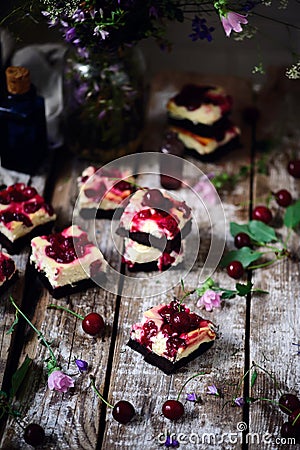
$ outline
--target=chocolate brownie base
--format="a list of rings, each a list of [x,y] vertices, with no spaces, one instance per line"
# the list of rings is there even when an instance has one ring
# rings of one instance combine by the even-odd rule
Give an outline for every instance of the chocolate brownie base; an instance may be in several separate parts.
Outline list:
[[[6,249],[8,253],[12,255],[17,254],[29,243],[30,243],[31,239],[37,236],[46,235],[51,233],[54,224],[54,220],[45,224],[36,227],[29,233],[21,237],[13,242],[8,239],[5,235],[0,232],[0,244]]]
[[[237,136],[229,142],[224,145],[219,147],[214,151],[210,153],[206,154],[199,154],[196,150],[185,147],[185,153],[186,155],[194,157],[199,160],[205,162],[213,162],[225,156],[231,151],[241,147],[241,145],[239,137]]]
[[[123,228],[118,228],[116,232],[119,235],[123,237],[128,237],[132,240],[140,244],[150,247],[154,247],[162,250],[167,253],[171,253],[172,251],[179,252],[181,245],[181,240],[183,239],[190,233],[192,224],[190,219],[185,225],[181,231],[171,240],[167,240],[166,237],[158,238],[147,233],[141,232],[129,232]]]
[[[79,213],[81,217],[87,220],[92,220],[96,218],[99,219],[119,220],[124,209],[125,208],[118,208],[114,210],[110,209],[111,210],[107,210],[92,208],[82,208]]]
[[[169,375],[175,372],[199,356],[212,347],[213,341],[201,344],[199,348],[186,357],[183,358],[178,361],[173,363],[167,359],[156,354],[150,351],[145,347],[138,342],[130,338],[129,342],[127,344],[129,347],[143,355],[145,362],[157,367],[161,370],[166,374]]]
[[[128,263],[124,262],[124,263],[127,267],[128,271],[133,273],[142,272],[149,272],[156,271],[160,270],[158,268],[157,261],[150,261],[152,262],[142,263],[134,263],[133,266],[129,266]],[[164,266],[162,270],[163,271],[170,269],[178,269],[182,267],[183,263],[180,263],[175,266],[173,266],[170,264]]]
[[[37,273],[39,278],[44,286],[50,293],[55,299],[59,299],[63,297],[87,290],[88,289],[97,286],[97,282],[90,278],[79,281],[71,285],[71,284],[66,285],[54,288],[50,283],[48,279],[43,272],[37,271],[31,262],[30,267],[30,271]],[[101,282],[106,279],[106,275],[104,273],[99,275],[99,277],[97,281]]]
[[[188,130],[194,134],[204,137],[214,138],[218,141],[222,141],[224,138],[227,130],[232,126],[232,122],[227,118],[229,117],[224,117],[218,121],[211,125],[207,125],[199,123],[195,123],[190,120],[186,119],[175,119],[169,116],[168,120],[168,124],[172,126],[178,127],[182,129]]]
[[[12,285],[14,284],[19,277],[17,270],[12,277],[8,280],[3,283],[0,287],[0,296]]]

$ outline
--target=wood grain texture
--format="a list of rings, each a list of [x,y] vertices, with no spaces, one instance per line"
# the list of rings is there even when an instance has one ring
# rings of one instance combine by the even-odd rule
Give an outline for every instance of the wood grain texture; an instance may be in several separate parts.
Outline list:
[[[264,397],[278,401],[282,392],[299,395],[299,381],[300,371],[299,358],[296,347],[291,343],[299,343],[299,325],[300,321],[299,302],[300,292],[299,233],[292,232],[291,236],[288,242],[288,248],[297,256],[298,260],[284,259],[267,268],[254,271],[253,282],[269,292],[264,298],[254,296],[251,301],[250,356],[250,360],[255,362],[270,372],[277,379],[278,387],[268,375],[261,372],[252,393],[254,397]],[[272,79],[272,83],[266,94],[269,101],[260,103],[262,122],[259,131],[259,137],[270,141],[269,151],[265,153],[268,170],[267,176],[256,172],[254,188],[254,205],[266,203],[268,194],[284,188],[290,191],[294,199],[298,199],[300,192],[300,181],[290,176],[287,171],[287,166],[290,159],[300,157],[299,144],[299,128],[291,126],[297,117],[294,113],[299,110],[299,102],[300,98],[299,83],[292,83],[279,76],[274,72]],[[264,442],[268,449],[298,449],[300,445],[289,445],[287,440],[282,439],[280,433],[281,426],[287,419],[287,415],[281,412],[277,406],[265,401],[252,404],[250,408],[250,416],[249,431],[258,434],[261,441],[266,434],[269,442]],[[283,240],[287,238],[288,230],[281,224],[285,209],[281,207],[272,199],[269,205],[273,214],[273,224],[276,228],[276,232]],[[255,441],[249,448],[253,449],[257,448]],[[262,153],[257,153],[257,159],[262,157]],[[273,259],[274,254],[268,258]]]
[[[237,424],[242,421],[242,410],[228,405],[223,409],[224,401],[233,398],[235,389],[231,384],[238,382],[244,373],[245,299],[240,298],[224,302],[222,310],[210,313],[204,311],[200,313],[220,326],[220,336],[213,348],[171,376],[166,375],[158,369],[145,362],[142,356],[126,346],[132,324],[140,321],[144,311],[157,304],[171,301],[174,295],[179,295],[181,271],[169,269],[158,282],[162,293],[153,297],[153,281],[151,275],[147,277],[142,273],[135,275],[136,283],[122,292],[119,320],[119,329],[114,357],[109,400],[113,403],[121,399],[130,400],[136,406],[137,414],[135,421],[125,426],[116,424],[109,411],[106,418],[106,428],[102,448],[117,449],[121,448],[138,449],[144,444],[153,449],[164,443],[167,433],[175,433],[180,442],[180,447],[187,448],[211,449],[215,448],[226,449],[232,448],[228,434],[239,433],[239,444],[234,448],[241,448],[241,435],[237,429]],[[202,238],[198,259],[184,280],[186,290],[192,289],[199,285],[199,275],[209,244],[210,234],[209,225],[199,203],[185,187],[175,193],[196,211],[194,227],[199,228]],[[193,158],[188,159],[204,173],[236,172],[240,166],[250,163],[250,131],[244,125],[243,134],[243,151],[237,150],[232,158],[225,158],[210,164],[201,163]],[[247,219],[250,195],[250,179],[244,179],[232,192],[222,192],[223,205],[227,221]],[[171,94],[170,83],[173,89],[190,77],[172,77],[168,74],[155,80],[155,97],[150,105],[153,123],[157,123],[164,112],[164,100]],[[172,423],[162,415],[161,408],[166,399],[176,399],[181,386],[191,375],[202,371],[206,373],[190,382],[184,390],[180,399],[185,405],[186,413],[177,423]],[[138,183],[143,186],[160,187],[159,176],[147,175],[147,171],[159,173],[158,167],[149,167],[147,161],[147,167],[139,167]],[[251,91],[234,80],[236,91],[244,93],[239,97],[238,109],[243,105],[251,105]],[[220,270],[213,275],[215,280],[223,287],[232,288],[232,281]],[[224,394],[225,400],[220,399],[207,395],[207,386],[215,383]],[[203,400],[203,404],[196,406],[186,401],[185,397],[188,392],[197,392]],[[193,310],[199,312],[195,297],[186,299],[185,303]],[[198,180],[193,179],[192,174],[187,172],[183,177],[188,186],[194,185]],[[151,139],[158,145],[160,135],[156,128],[156,134],[152,134]],[[192,240],[187,246],[187,253],[193,244]],[[214,224],[217,234],[219,224]],[[232,242],[228,241],[228,246],[232,247]],[[167,285],[173,288],[166,291]]]

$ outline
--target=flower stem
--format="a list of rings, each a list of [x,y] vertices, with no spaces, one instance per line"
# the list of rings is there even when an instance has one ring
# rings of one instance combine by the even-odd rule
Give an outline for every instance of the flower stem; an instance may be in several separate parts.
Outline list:
[[[252,367],[256,367],[263,371],[264,372],[271,378],[275,385],[275,387],[280,393],[281,396],[283,393],[279,386],[277,381],[275,377],[268,371],[254,362],[252,364]]]
[[[15,308],[19,313],[27,322],[30,326],[35,332],[46,347],[48,350],[51,356],[51,357],[58,367],[58,365],[57,360],[50,346],[43,335],[31,322],[27,317],[20,309],[16,304],[11,296],[10,295],[10,300],[13,305]]]
[[[254,269],[266,267],[274,263],[279,259],[276,258],[274,259],[269,261],[265,263],[260,264],[251,266],[249,266],[246,268],[250,270]]]
[[[205,372],[202,372],[198,373],[190,377],[182,386],[179,392],[177,397],[177,401],[179,401],[180,396],[184,388],[187,384],[188,382],[197,377],[201,375],[205,375]]]
[[[107,400],[105,400],[95,385],[95,379],[91,374],[90,376],[91,384],[93,389],[97,395],[108,407],[113,408],[114,408],[114,406],[110,404]]]
[[[51,304],[46,307],[49,309],[54,309],[63,310],[73,315],[81,320],[84,320],[84,317],[82,315],[75,312],[63,306],[55,305],[56,304]]]

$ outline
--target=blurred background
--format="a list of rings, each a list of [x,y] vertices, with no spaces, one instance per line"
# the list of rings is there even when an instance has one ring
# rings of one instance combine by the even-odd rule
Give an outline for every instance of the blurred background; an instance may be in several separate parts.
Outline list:
[[[227,38],[216,14],[205,16],[208,24],[215,27],[212,42],[198,40],[194,42],[188,37],[191,32],[191,21],[188,20],[184,23],[171,23],[168,28],[168,37],[173,46],[172,51],[162,51],[152,38],[145,40],[138,44],[143,51],[147,67],[147,74],[151,76],[161,70],[197,71],[202,73],[231,74],[238,76],[260,78],[259,74],[252,75],[252,69],[262,61],[264,68],[274,65],[282,65],[289,66],[297,61],[297,57],[300,53],[300,34],[296,27],[300,27],[300,4],[294,0],[289,2],[287,9],[279,9],[280,1],[272,1],[272,6],[266,7],[261,7],[256,10],[257,14],[250,16],[249,22],[260,29],[254,39],[245,39],[241,41],[235,41],[233,34],[238,37],[238,33],[232,33],[231,37]],[[15,35],[17,48],[31,44],[36,44],[54,42],[63,42],[59,32],[53,28],[49,29],[46,23],[36,23],[29,17],[25,17],[22,21],[18,21],[8,28]],[[13,2],[17,8],[23,1],[7,2],[1,1],[0,17],[4,17],[12,8]],[[259,13],[275,19],[259,17]],[[293,27],[285,27],[285,23],[293,24]]]

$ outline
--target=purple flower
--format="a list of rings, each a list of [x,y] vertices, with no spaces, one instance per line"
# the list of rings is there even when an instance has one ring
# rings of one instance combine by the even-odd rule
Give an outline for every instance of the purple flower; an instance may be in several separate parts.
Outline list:
[[[177,448],[179,447],[179,443],[174,437],[174,440],[172,436],[172,439],[168,434],[167,437],[164,445],[165,445],[166,448]]]
[[[67,42],[71,42],[74,41],[74,40],[76,36],[76,32],[75,27],[70,27],[72,28],[68,28],[68,29],[65,33],[65,39]]]
[[[55,370],[49,375],[48,380],[48,386],[50,390],[55,390],[59,392],[63,392],[63,393],[67,392],[69,388],[74,386],[74,380],[70,377],[59,370]]]
[[[216,386],[214,385],[216,384],[211,384],[213,385],[208,386],[208,390],[207,394],[211,395],[220,396],[220,395]]]
[[[187,400],[192,402],[201,404],[202,402],[202,400],[200,396],[199,396],[195,393],[188,393],[186,399]]]
[[[234,402],[237,406],[242,407],[245,405],[245,401],[243,397],[238,397],[234,399]]]
[[[215,189],[211,182],[210,182],[208,178],[204,177],[203,176],[193,188],[195,191],[201,195],[201,198],[204,203],[207,202],[207,204],[214,205],[216,202],[217,198],[217,194]]]
[[[88,370],[88,363],[86,361],[79,359],[75,359],[75,362],[80,372],[84,372]]]
[[[216,292],[210,289],[208,289],[199,299],[197,303],[198,308],[199,307],[204,307],[207,311],[211,311],[215,308],[220,308],[221,304],[221,295]]]
[[[192,28],[193,32],[188,36],[193,40],[191,41],[195,41],[199,39],[202,40],[207,39],[210,43],[212,40],[211,32],[215,31],[214,27],[208,27],[206,24],[206,19],[202,18],[199,18],[199,17],[195,15],[194,19],[192,21]]]
[[[153,18],[158,19],[159,15],[156,7],[152,5],[149,9],[149,16],[151,17],[155,17]]]
[[[241,32],[242,30],[241,24],[247,24],[248,22],[245,15],[244,17],[243,15],[233,12],[234,11],[230,11],[224,14],[223,16],[221,13],[221,21],[227,37],[229,37],[231,33],[232,30],[236,32]]]

